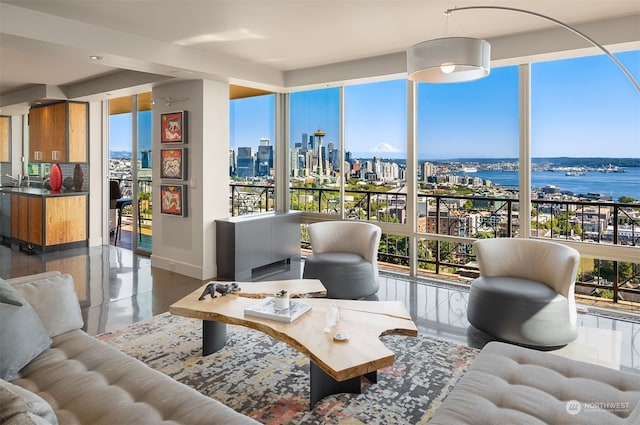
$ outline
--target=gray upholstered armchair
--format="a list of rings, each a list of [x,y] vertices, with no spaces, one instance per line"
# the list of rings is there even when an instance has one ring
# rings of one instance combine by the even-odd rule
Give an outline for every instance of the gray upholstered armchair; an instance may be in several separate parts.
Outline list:
[[[312,249],[312,255],[307,256],[304,267],[303,277],[320,279],[325,287],[329,298],[354,299],[369,297],[377,293],[379,288],[377,259],[378,247],[381,236],[381,229],[374,224],[366,222],[350,221],[328,221],[310,224],[308,227]]]
[[[580,257],[578,251],[568,246],[549,241],[518,238],[481,239],[473,243],[481,275],[471,284],[467,313],[468,319],[472,326],[496,338],[523,345],[549,348],[565,345],[577,338],[577,315],[574,296],[575,281]]]

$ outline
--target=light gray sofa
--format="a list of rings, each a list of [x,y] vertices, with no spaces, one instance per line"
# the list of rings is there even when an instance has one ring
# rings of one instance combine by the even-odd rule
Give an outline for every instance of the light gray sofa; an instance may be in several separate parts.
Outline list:
[[[83,320],[71,276],[53,272],[0,281],[0,364],[3,376],[0,385],[0,424],[119,424],[257,424],[257,422],[208,397],[203,395],[90,336],[81,330]]]
[[[640,375],[616,370],[565,358],[549,353],[500,342],[490,342],[482,350],[469,369],[436,411],[428,425],[578,425],[640,425]]]

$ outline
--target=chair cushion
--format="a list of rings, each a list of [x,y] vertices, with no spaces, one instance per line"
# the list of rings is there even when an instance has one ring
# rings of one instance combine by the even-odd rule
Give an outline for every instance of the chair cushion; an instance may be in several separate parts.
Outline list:
[[[554,347],[564,345],[574,340],[577,336],[577,323],[571,317],[568,299],[543,283],[525,279],[509,277],[480,277],[472,283],[469,296],[467,315],[469,322],[476,328],[500,339],[521,344],[540,347]]]
[[[435,413],[428,425],[461,425],[482,424],[503,425],[520,424],[551,425],[570,424],[593,425],[630,425],[640,423],[640,380],[637,375],[565,358],[556,355],[498,342],[491,342],[485,346],[468,371],[460,380]]]
[[[0,379],[0,423],[7,425],[26,425],[30,424],[39,425],[56,425],[58,422],[51,406],[43,399],[36,394],[12,383]]]
[[[350,299],[356,299],[371,296],[378,291],[379,285],[374,276],[372,265],[361,256],[357,254],[344,252],[330,252],[328,253],[312,254],[305,259],[303,278],[320,280],[327,290],[327,298]]]
[[[6,281],[0,280],[0,379],[12,380],[22,368],[50,346],[51,340],[40,319],[30,304]]]

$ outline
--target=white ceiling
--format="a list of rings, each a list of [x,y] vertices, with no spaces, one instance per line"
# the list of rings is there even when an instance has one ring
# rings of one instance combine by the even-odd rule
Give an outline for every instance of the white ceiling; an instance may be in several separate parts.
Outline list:
[[[165,78],[209,78],[266,88],[287,87],[310,68],[325,71],[328,65],[387,55],[403,55],[407,47],[424,40],[449,35],[457,35],[496,39],[507,35],[554,28],[553,24],[537,17],[502,10],[473,10],[456,12],[447,20],[443,13],[448,7],[476,5],[498,5],[522,8],[548,15],[573,26],[612,18],[631,17],[637,20],[640,35],[640,0],[527,0],[479,1],[325,0],[208,0],[136,0],[0,0],[0,95],[5,98],[0,106],[10,104],[12,99],[23,100],[16,94],[36,85],[46,85],[48,91],[60,86],[67,96],[85,95],[90,81],[103,81],[103,91],[115,91],[125,85],[120,70],[130,70],[126,79],[142,86],[156,83]],[[91,61],[90,55],[102,55],[102,61]]]

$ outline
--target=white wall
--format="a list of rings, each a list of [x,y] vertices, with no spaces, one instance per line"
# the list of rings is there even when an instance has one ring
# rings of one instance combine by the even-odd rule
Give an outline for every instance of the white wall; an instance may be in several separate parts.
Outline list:
[[[184,101],[167,106],[161,101],[155,103],[153,111],[153,198],[154,202],[152,266],[203,280],[215,277],[217,273],[215,258],[215,219],[228,216],[228,189],[229,89],[228,84],[206,80],[191,80],[154,87],[152,97],[188,98]],[[160,143],[159,126],[161,113],[173,112],[182,110],[188,111],[187,143],[183,146],[188,148],[188,167],[189,179],[182,184],[188,184],[187,217],[160,215],[160,149],[164,146]],[[170,184],[175,182],[167,179],[165,183]]]

